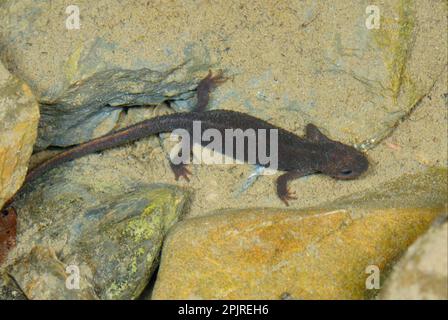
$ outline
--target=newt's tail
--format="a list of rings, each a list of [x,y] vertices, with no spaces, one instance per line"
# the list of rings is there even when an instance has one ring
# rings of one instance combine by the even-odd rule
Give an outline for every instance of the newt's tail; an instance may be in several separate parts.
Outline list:
[[[92,140],[74,147],[62,152],[51,158],[43,162],[28,172],[25,179],[24,184],[29,183],[39,176],[51,169],[58,166],[63,163],[82,157],[86,155],[108,149],[138,140],[145,137],[164,132],[168,132],[174,129],[188,124],[183,122],[191,122],[185,119],[185,113],[180,114],[176,113],[157,117],[140,122],[131,126]]]

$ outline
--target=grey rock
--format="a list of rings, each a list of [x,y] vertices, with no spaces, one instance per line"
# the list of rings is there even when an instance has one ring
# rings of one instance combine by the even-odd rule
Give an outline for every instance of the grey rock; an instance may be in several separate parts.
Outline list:
[[[445,214],[444,223],[437,223],[422,236],[408,249],[406,253],[394,267],[393,271],[387,279],[385,285],[380,294],[379,299],[393,299],[420,300],[424,299],[435,300],[448,300],[448,225]]]
[[[12,278],[5,273],[6,274],[0,274],[0,300],[24,300],[28,299],[26,297],[20,289],[14,282]]]
[[[124,191],[119,194],[112,192],[105,194],[92,192],[93,185],[85,186],[73,184],[59,184],[57,188],[48,185],[42,186],[43,194],[33,191],[23,197],[27,204],[23,206],[19,200],[17,206],[20,227],[17,248],[10,254],[14,257],[6,268],[29,299],[133,299],[138,297],[147,284],[158,262],[158,258],[165,232],[181,217],[188,196],[185,192],[175,187],[164,185],[135,185],[132,191]],[[80,290],[68,290],[65,285],[70,274],[66,267],[75,268],[82,285]],[[32,203],[36,198],[40,198],[39,203]]]
[[[71,281],[71,276],[70,269],[56,257],[55,253],[52,249],[39,246],[35,246],[28,255],[25,256],[21,261],[10,268],[10,273],[28,299],[39,300],[62,300],[97,299],[92,284],[84,278],[82,272],[76,281],[79,285],[73,282],[73,286],[70,285]]]

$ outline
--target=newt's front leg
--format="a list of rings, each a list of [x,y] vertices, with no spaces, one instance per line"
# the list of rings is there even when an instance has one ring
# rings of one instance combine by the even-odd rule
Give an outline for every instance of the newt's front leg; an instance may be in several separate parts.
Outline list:
[[[197,89],[197,104],[193,111],[196,112],[202,112],[206,110],[209,100],[209,96],[210,92],[220,84],[226,81],[228,78],[224,77],[222,71],[218,72],[216,75],[212,75],[211,70],[208,74],[204,79],[199,82]]]
[[[176,182],[177,181],[182,177],[188,182],[190,181],[189,176],[191,175],[191,171],[187,168],[187,164],[182,162],[180,163],[173,163],[172,159],[170,157],[170,152],[166,150],[164,145],[161,141],[159,142],[161,147],[164,151],[166,155],[166,157],[169,163],[171,171],[172,171],[175,177]],[[193,144],[191,143],[188,150],[189,154],[189,157],[186,162],[189,163],[193,156],[192,154],[192,150]],[[182,150],[179,150],[177,156],[178,158],[182,159]]]
[[[209,96],[211,91],[218,85],[226,81],[228,78],[224,77],[221,71],[214,75],[209,71],[208,75],[202,80],[200,82],[197,88],[197,104],[193,110],[193,112],[201,112],[205,111],[209,101]],[[170,167],[175,176],[175,180],[178,181],[181,176],[189,183],[189,175],[191,175],[190,170],[186,166],[186,164],[173,164],[170,159]],[[189,149],[192,150],[192,144]]]
[[[277,194],[280,199],[284,202],[286,206],[289,206],[288,200],[294,200],[298,198],[294,194],[294,192],[290,192],[287,185],[288,181],[303,177],[312,173],[314,172],[297,170],[295,171],[290,171],[278,177],[276,182],[277,184]]]

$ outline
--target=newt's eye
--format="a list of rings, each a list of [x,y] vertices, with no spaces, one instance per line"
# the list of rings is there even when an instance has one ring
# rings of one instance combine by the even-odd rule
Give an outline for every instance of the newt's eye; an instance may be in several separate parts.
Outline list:
[[[340,174],[344,176],[348,176],[352,174],[352,170],[348,169],[345,169],[341,171]]]

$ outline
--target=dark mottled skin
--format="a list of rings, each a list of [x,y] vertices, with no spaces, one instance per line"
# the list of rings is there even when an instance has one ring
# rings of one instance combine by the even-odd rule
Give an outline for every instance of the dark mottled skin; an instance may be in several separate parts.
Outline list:
[[[224,135],[224,129],[278,129],[278,170],[287,171],[277,179],[277,193],[280,199],[288,206],[288,200],[295,199],[287,188],[288,181],[315,173],[322,173],[337,179],[347,180],[357,178],[368,168],[367,158],[353,147],[332,140],[325,136],[312,124],[307,124],[305,137],[300,137],[288,131],[257,118],[243,113],[225,110],[217,110],[205,111],[209,100],[209,92],[217,85],[226,79],[220,74],[213,76],[210,72],[207,77],[199,83],[197,92],[198,98],[198,103],[194,111],[189,113],[179,113],[161,116],[146,120],[129,127],[90,141],[65,151],[42,163],[27,174],[24,184],[28,183],[45,172],[63,163],[91,153],[119,146],[148,136],[181,128],[192,133],[192,121],[201,121],[202,131],[211,128],[219,130]],[[183,177],[188,180],[189,172],[184,165],[171,165],[176,178]],[[267,154],[269,155],[270,146],[268,137],[267,142]],[[203,146],[209,145],[210,141],[202,141]],[[12,199],[4,207],[7,211]],[[258,160],[256,158],[256,163],[261,165]],[[247,153],[243,156],[247,159]]]

